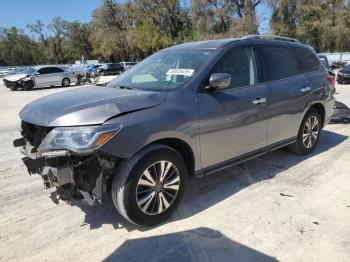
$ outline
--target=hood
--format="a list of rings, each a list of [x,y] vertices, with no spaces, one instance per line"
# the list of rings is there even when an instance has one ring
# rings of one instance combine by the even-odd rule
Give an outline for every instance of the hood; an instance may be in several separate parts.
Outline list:
[[[340,70],[339,71],[339,72],[344,73],[350,74],[348,73],[350,73],[350,68],[344,68]]]
[[[19,80],[28,76],[28,74],[12,74],[5,76],[4,79],[10,81],[14,82]]]
[[[166,94],[162,92],[153,92],[103,87],[84,87],[77,89],[63,92],[47,96],[27,104],[20,113],[20,118],[25,121],[34,124],[42,126],[67,126],[90,125],[100,124],[113,117],[133,111],[153,107],[162,103],[165,98]]]

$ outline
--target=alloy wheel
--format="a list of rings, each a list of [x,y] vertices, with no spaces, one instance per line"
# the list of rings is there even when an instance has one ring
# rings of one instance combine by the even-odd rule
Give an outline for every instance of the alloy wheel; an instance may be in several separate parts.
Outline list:
[[[179,172],[175,165],[169,161],[159,161],[146,168],[142,174],[137,184],[136,193],[136,198],[137,204],[142,212],[148,215],[157,215],[162,213],[170,207],[176,198],[180,187],[180,177]]]
[[[70,81],[69,80],[65,78],[64,80],[63,78],[63,86],[67,87],[68,86],[70,85]]]
[[[310,148],[313,147],[316,142],[318,138],[319,132],[319,122],[316,116],[312,115],[306,120],[303,132],[303,143],[306,148]]]

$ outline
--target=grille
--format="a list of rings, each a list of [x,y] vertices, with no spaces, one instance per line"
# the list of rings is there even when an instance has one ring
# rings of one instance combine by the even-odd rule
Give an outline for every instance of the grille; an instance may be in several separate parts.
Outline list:
[[[22,134],[25,139],[36,149],[38,148],[40,144],[46,136],[53,128],[51,127],[45,127],[36,125],[23,121],[22,122],[21,126],[22,128]]]

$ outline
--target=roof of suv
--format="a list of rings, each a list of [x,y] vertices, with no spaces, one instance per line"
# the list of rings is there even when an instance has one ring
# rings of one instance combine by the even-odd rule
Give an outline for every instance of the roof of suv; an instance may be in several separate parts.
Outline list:
[[[266,43],[266,41],[270,41],[282,43],[293,43],[299,45],[304,45],[301,43],[296,39],[285,37],[274,35],[249,35],[241,38],[221,39],[202,41],[192,42],[181,44],[164,49],[165,50],[192,49],[216,49],[221,48],[230,44],[237,41],[248,40],[252,40],[255,42],[262,42]]]

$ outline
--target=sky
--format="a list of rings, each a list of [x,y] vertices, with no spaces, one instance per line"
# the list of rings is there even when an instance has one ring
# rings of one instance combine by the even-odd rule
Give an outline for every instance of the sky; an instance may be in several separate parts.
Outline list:
[[[5,0],[0,3],[1,14],[0,15],[0,27],[8,28],[9,27],[14,26],[25,29],[27,24],[33,23],[37,20],[40,20],[47,24],[55,17],[59,16],[63,19],[69,21],[77,20],[81,22],[86,22],[90,21],[92,17],[91,15],[93,10],[101,4],[101,0]]]
[[[86,22],[90,21],[92,17],[91,15],[93,10],[101,4],[102,0],[5,0],[0,2],[0,8],[1,12],[0,17],[0,27],[6,28],[14,26],[24,29],[28,34],[29,32],[26,28],[27,24],[33,23],[37,20],[41,20],[46,25],[50,23],[53,18],[59,16],[63,19],[69,21],[77,20],[81,22]],[[269,29],[268,22],[271,15],[266,5],[260,4],[257,8],[257,15],[260,22],[259,31],[261,32],[268,33]],[[188,5],[192,2],[189,0],[182,0],[182,4]]]

